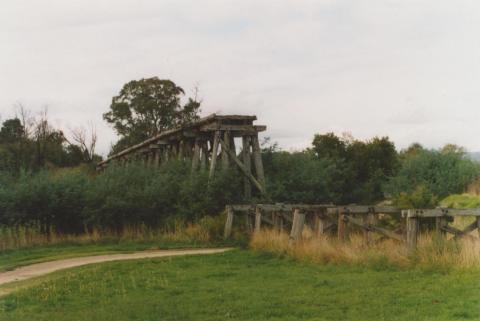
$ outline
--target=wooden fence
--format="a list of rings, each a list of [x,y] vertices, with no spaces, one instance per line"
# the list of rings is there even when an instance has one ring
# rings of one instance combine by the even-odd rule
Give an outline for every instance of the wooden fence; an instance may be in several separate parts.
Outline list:
[[[371,244],[375,242],[374,233],[380,235],[380,239],[388,238],[405,243],[408,248],[412,250],[416,248],[420,230],[420,220],[428,218],[435,220],[435,231],[438,237],[444,238],[449,234],[453,234],[453,238],[466,237],[475,237],[470,234],[476,229],[480,232],[480,208],[464,210],[443,208],[431,209],[401,209],[393,207],[373,206],[337,206],[330,204],[307,205],[301,204],[257,204],[253,205],[229,205],[225,207],[227,215],[224,233],[225,239],[231,236],[234,219],[245,219],[245,225],[248,232],[259,232],[264,224],[280,231],[290,231],[290,238],[293,243],[300,239],[305,225],[309,226],[315,235],[319,236],[328,233],[336,234],[339,240],[348,241],[350,232],[353,226],[361,230],[367,243]],[[379,226],[379,216],[385,215],[396,216],[400,223],[400,229],[394,230]],[[476,217],[472,223],[461,230],[450,225],[449,217],[464,216]]]

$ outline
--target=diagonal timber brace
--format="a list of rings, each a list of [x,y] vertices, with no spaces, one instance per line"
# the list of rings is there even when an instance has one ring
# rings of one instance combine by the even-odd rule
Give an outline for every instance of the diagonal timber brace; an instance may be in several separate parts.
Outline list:
[[[231,159],[232,159],[242,172],[257,188],[261,193],[261,194],[265,194],[265,190],[261,183],[247,170],[247,169],[244,165],[238,158],[234,152],[229,149],[226,149],[226,151]],[[222,146],[226,146],[224,141],[220,138],[219,140],[220,140]]]

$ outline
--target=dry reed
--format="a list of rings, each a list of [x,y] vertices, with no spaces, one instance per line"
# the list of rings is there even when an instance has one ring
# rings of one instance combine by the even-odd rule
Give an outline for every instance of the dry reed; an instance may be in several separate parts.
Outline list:
[[[67,234],[60,234],[52,230],[47,233],[42,233],[39,228],[22,226],[14,227],[0,227],[0,251],[25,247],[56,244],[66,242],[85,243],[109,241],[125,241],[148,242],[165,241],[191,243],[196,242],[201,242],[205,243],[211,241],[211,234],[207,226],[199,224],[176,224],[173,229],[159,228],[150,228],[144,225],[133,227],[125,227],[119,230],[107,230],[93,229],[77,235]]]
[[[465,238],[457,241],[451,240],[441,241],[431,234],[424,234],[419,238],[417,250],[413,253],[409,253],[403,243],[388,239],[367,246],[362,234],[352,234],[348,242],[340,242],[333,236],[314,237],[310,231],[305,231],[301,241],[291,243],[287,234],[272,230],[267,230],[254,234],[249,245],[254,250],[292,257],[299,260],[312,262],[320,264],[341,264],[371,266],[417,267],[450,268],[470,268],[480,266],[480,241],[472,238]]]

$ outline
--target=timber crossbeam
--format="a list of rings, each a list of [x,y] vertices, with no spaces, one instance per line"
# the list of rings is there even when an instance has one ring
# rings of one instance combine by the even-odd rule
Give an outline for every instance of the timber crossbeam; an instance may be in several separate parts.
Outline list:
[[[213,178],[219,166],[223,171],[232,166],[236,166],[244,176],[244,188],[245,198],[249,199],[252,195],[252,186],[261,195],[266,194],[265,177],[258,134],[266,130],[266,126],[252,124],[258,117],[249,115],[219,115],[213,114],[208,116],[174,129],[164,131],[140,143],[125,149],[103,161],[97,164],[97,170],[103,170],[112,164],[117,163],[121,165],[126,165],[133,161],[141,161],[147,166],[159,167],[166,163],[174,160],[191,162],[192,171],[204,171],[209,170],[209,179]],[[241,144],[241,156],[237,157],[235,138],[240,138]]]
[[[435,218],[435,230],[438,237],[447,238],[447,234],[453,235],[453,240],[463,237],[480,240],[471,234],[477,229],[480,236],[480,209],[468,209],[462,210],[445,208],[429,209],[403,209],[385,206],[359,206],[355,205],[341,206],[330,204],[287,204],[279,203],[275,204],[254,204],[232,205],[226,206],[230,218],[225,227],[225,237],[230,236],[234,215],[246,215],[247,221],[255,219],[255,232],[259,232],[262,222],[279,230],[283,230],[287,225],[291,227],[290,232],[290,239],[292,243],[301,240],[304,226],[309,226],[315,236],[320,236],[336,226],[338,239],[345,242],[349,240],[350,227],[354,227],[363,233],[365,241],[368,245],[377,243],[385,238],[404,243],[411,252],[416,249],[419,236],[421,231],[420,226],[421,220],[425,218]],[[452,217],[464,217],[470,216],[475,220],[462,229],[449,225]],[[378,221],[386,216],[396,220],[398,225],[393,230],[383,226]]]

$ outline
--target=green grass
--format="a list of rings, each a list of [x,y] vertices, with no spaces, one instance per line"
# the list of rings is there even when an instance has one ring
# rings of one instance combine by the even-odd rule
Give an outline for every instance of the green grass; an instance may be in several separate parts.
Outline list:
[[[478,196],[467,194],[455,194],[449,196],[440,202],[440,205],[443,207],[461,209],[477,208],[480,207],[480,197]]]
[[[178,248],[193,248],[211,246],[216,244],[208,244],[197,242],[178,242],[166,240],[149,242],[131,241],[115,241],[89,242],[63,242],[50,245],[34,246],[16,249],[0,251],[0,272],[11,270],[17,267],[46,261],[62,259],[90,255],[97,255],[120,252],[125,253],[144,250],[169,249]]]
[[[30,321],[39,320],[86,320],[90,321],[155,320],[212,320],[363,320],[367,321],[384,320],[480,320],[480,271],[441,273],[421,270],[377,269],[343,266],[318,266],[246,251],[238,250],[216,255],[150,259],[137,261],[114,262],[87,266],[55,273],[34,282],[32,287],[23,289],[0,299],[0,320]]]

